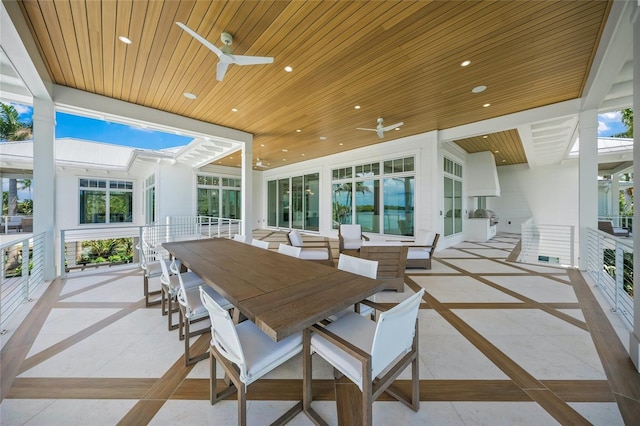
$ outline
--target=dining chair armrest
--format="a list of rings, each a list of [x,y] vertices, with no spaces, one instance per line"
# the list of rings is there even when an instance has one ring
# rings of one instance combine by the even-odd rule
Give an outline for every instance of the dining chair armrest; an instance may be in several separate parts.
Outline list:
[[[325,328],[317,324],[315,324],[310,327],[312,332],[316,333],[331,343],[337,346],[352,356],[358,359],[363,361],[371,358],[371,355],[360,348],[354,345],[350,342],[333,333]]]

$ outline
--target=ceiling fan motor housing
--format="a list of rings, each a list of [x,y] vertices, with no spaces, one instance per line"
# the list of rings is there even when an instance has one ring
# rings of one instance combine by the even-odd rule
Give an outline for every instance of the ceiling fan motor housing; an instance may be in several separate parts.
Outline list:
[[[227,46],[232,44],[233,40],[233,39],[232,35],[226,32],[223,32],[221,35],[221,41]]]

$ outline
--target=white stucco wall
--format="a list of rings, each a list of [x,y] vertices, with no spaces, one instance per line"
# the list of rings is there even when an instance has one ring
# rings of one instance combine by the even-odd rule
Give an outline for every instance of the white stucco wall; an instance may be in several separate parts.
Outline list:
[[[538,225],[573,225],[577,227],[579,222],[578,209],[579,192],[578,181],[578,162],[574,160],[569,160],[560,165],[553,165],[530,168],[526,165],[501,166],[497,168],[501,189],[501,196],[487,198],[487,208],[494,210],[499,219],[498,232],[511,232],[520,233],[520,224],[531,216]]]

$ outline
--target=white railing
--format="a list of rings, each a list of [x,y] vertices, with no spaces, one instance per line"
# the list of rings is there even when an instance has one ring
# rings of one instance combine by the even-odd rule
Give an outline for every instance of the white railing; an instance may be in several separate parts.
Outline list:
[[[6,234],[12,231],[19,232],[24,230],[27,232],[32,232],[32,216],[9,216],[5,215],[0,217],[0,232]]]
[[[546,225],[534,224],[532,217],[521,224],[521,251],[517,261],[524,263],[532,263],[555,264],[566,267],[576,267],[575,232],[575,227],[567,225]]]
[[[165,242],[174,241],[182,239],[194,239],[202,237],[223,237],[232,238],[234,234],[240,232],[242,221],[234,219],[199,216],[180,216],[176,217],[167,217],[162,223],[140,226],[108,226],[60,230],[60,275],[65,276],[67,272],[74,270],[106,266],[123,263],[139,263],[139,253],[137,249],[143,249],[148,259],[153,258],[153,250]],[[101,249],[105,252],[110,252],[110,244],[121,248],[117,250],[122,252],[108,257],[96,258],[95,249]],[[94,249],[92,259],[89,255],[92,253],[91,245]],[[127,241],[112,241],[124,238]],[[142,240],[147,244],[139,245]]]
[[[23,303],[30,300],[30,296],[35,288],[44,282],[44,232],[27,238],[15,240],[0,245],[0,252],[2,260],[2,270],[0,274],[0,324],[4,323],[17,308]]]
[[[612,304],[612,311],[620,313],[632,328],[633,326],[634,309],[633,294],[633,241],[628,239],[617,238],[602,231],[589,228],[588,234],[587,274]]]

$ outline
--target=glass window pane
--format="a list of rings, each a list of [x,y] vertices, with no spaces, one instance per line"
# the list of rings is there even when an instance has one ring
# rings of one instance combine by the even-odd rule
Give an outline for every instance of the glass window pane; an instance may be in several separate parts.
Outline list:
[[[352,184],[350,183],[345,183],[343,184],[333,184],[332,187],[333,207],[332,222],[332,228],[337,229],[339,224],[352,224],[352,190],[351,192]]]
[[[241,191],[227,189],[223,189],[222,194],[222,218],[241,219]]]
[[[80,224],[95,223],[106,223],[106,192],[104,191],[80,190]]]
[[[198,215],[204,216],[219,217],[219,190],[211,188],[197,188],[197,198],[198,196],[197,207]]]
[[[404,171],[407,172],[414,171],[414,157],[408,157],[404,159]]]
[[[396,173],[401,173],[403,170],[403,160],[401,159],[395,159],[397,160],[393,160],[393,172]]]
[[[278,193],[279,199],[278,218],[278,222],[276,226],[290,228],[289,217],[289,179],[282,179],[278,181]]]
[[[291,227],[297,229],[303,229],[304,223],[303,198],[304,198],[303,177],[301,176],[296,176],[291,179]]]
[[[378,163],[374,163],[373,165],[372,163],[372,168],[371,170],[374,176],[375,175],[379,175],[380,173],[380,164]]]
[[[109,220],[111,223],[132,222],[132,207],[133,193],[128,191],[111,191],[109,199]]]
[[[462,182],[457,179],[454,183],[454,207],[455,205],[454,214],[454,231],[456,234],[462,232],[462,216],[461,212],[462,202]]]
[[[336,169],[332,171],[332,176],[333,180],[335,180],[339,179],[339,171],[340,170]]]
[[[384,162],[384,173],[387,174],[392,173],[393,171],[393,162],[389,160]]]
[[[414,190],[415,180],[413,176],[401,178],[388,178],[384,180],[384,234],[414,236]]]
[[[378,233],[380,228],[380,203],[379,180],[368,180],[366,181],[356,182],[355,192],[356,216],[356,223],[362,225],[362,232],[371,232]]]
[[[319,231],[319,173],[305,175],[304,179],[305,189],[305,230]]]
[[[267,224],[269,226],[277,226],[277,207],[278,203],[277,192],[277,181],[273,180],[268,182],[268,201]]]
[[[454,205],[454,190],[453,186],[454,180],[448,177],[444,177],[444,236],[448,236],[454,233],[453,213]]]

